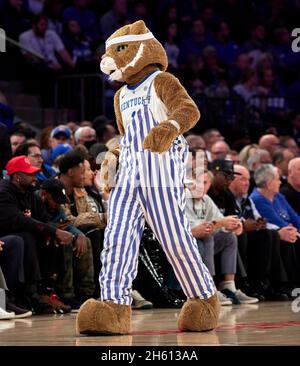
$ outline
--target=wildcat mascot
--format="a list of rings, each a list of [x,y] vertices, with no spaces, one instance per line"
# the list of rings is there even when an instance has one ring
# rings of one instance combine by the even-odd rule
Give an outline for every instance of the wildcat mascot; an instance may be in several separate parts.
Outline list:
[[[146,220],[159,241],[187,297],[178,319],[178,329],[189,331],[204,331],[213,329],[217,326],[219,311],[219,303],[213,280],[202,261],[185,215],[185,200],[183,184],[188,147],[182,134],[192,128],[200,117],[198,109],[178,80],[173,76],[165,71],[167,67],[167,56],[162,46],[145,25],[142,20],[121,28],[111,35],[106,42],[106,51],[102,58],[100,67],[104,73],[110,75],[110,79],[126,83],[115,93],[114,104],[117,123],[121,136],[120,149],[108,153],[102,167],[106,174],[115,166],[118,158],[118,169],[110,195],[108,210],[108,221],[105,233],[104,248],[101,254],[102,268],[100,275],[101,301],[90,299],[83,303],[77,316],[76,325],[77,333],[90,335],[113,334],[126,334],[131,332],[131,286],[137,272],[138,254],[140,241]]]

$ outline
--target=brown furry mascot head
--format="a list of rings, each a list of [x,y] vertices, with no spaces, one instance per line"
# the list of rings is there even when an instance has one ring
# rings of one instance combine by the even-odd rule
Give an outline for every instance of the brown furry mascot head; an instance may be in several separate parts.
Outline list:
[[[132,24],[124,26],[111,35],[106,42],[106,53],[103,55],[101,63],[101,70],[106,74],[110,75],[110,80],[125,82],[129,84],[133,84],[143,78],[152,68],[159,68],[162,72],[167,69],[168,64],[166,52],[161,44],[153,35],[146,26],[144,22],[141,20]]]

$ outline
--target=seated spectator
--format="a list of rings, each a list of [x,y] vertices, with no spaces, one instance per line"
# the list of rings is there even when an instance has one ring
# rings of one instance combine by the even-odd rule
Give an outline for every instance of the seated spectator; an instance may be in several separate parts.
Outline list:
[[[46,16],[41,13],[33,18],[32,25],[32,29],[25,32],[20,35],[19,40],[20,44],[27,49],[40,55],[39,59],[35,58],[30,52],[23,51],[29,63],[33,65],[43,61],[43,66],[52,70],[61,70],[62,66],[56,55],[57,52],[64,63],[72,69],[74,68],[74,64],[70,56],[60,38],[56,32],[52,30],[48,30],[48,20]]]
[[[261,138],[259,140],[259,147],[268,151],[269,152],[271,157],[273,156],[273,154],[278,147],[280,147],[280,142],[277,136],[276,136],[272,134],[268,134],[261,136]]]
[[[264,164],[271,164],[272,160],[269,152],[266,150],[258,148],[254,153],[250,155],[245,165],[245,167],[249,169],[250,175],[250,185],[249,192],[250,194],[253,190],[255,186],[254,174],[257,169]]]
[[[30,28],[30,23],[29,19],[30,15],[25,10],[24,12],[24,7],[21,0],[15,1],[17,0],[7,0],[5,8],[1,10],[0,17],[0,22],[1,26],[5,31],[7,36],[17,41],[20,34]]]
[[[255,292],[260,296],[268,300],[288,300],[288,296],[283,291],[287,279],[280,252],[280,238],[277,232],[277,227],[267,222],[258,212],[253,201],[249,198],[248,193],[250,182],[250,175],[248,170],[244,167],[239,165],[234,165],[234,172],[239,173],[231,183],[229,188],[235,198],[236,206],[236,212],[243,223],[244,232],[243,234],[245,242],[244,249],[242,256],[247,266],[250,284]]]
[[[230,149],[229,145],[224,141],[216,141],[211,147],[211,161],[213,161],[217,159],[224,159],[227,154],[229,153]]]
[[[208,38],[206,33],[206,29],[204,23],[201,19],[194,19],[192,25],[191,32],[183,41],[180,48],[181,49],[180,58],[180,63],[184,65],[193,60],[198,56],[202,54],[203,49],[209,45]]]
[[[101,34],[104,40],[105,40],[114,32],[119,28],[125,24],[125,20],[127,19],[127,1],[123,0],[114,0],[111,8],[105,13],[101,17],[99,22]]]
[[[211,162],[212,161],[211,156],[211,148],[214,143],[218,141],[222,141],[225,139],[217,129],[210,129],[204,132],[206,133],[203,134],[203,138],[205,142],[206,148],[206,154],[209,162]]]
[[[237,43],[230,39],[230,28],[227,22],[223,21],[217,23],[215,35],[215,38],[212,43],[217,50],[218,58],[227,66],[232,65],[235,61],[239,53],[239,47]]]
[[[105,205],[103,201],[102,197],[99,191],[95,185],[95,173],[92,171],[91,166],[88,160],[84,160],[85,173],[84,174],[84,187],[87,193],[87,198],[92,208],[93,212],[98,213],[105,213],[106,211]]]
[[[281,187],[280,191],[288,202],[290,206],[294,209],[296,213],[300,216],[300,158],[295,158],[291,160],[290,160],[288,165],[288,169],[287,182]]]
[[[300,283],[300,241],[299,239],[300,219],[298,215],[289,204],[283,195],[279,192],[280,184],[281,184],[279,176],[278,169],[270,164],[266,164],[257,169],[254,177],[257,188],[255,188],[250,197],[255,204],[260,215],[265,218],[268,222],[277,226],[280,237],[285,244],[281,246],[282,257],[288,277],[290,288]]]
[[[5,288],[6,292],[7,301],[6,302],[6,311],[13,313],[15,318],[24,318],[29,317],[33,314],[31,311],[17,305],[20,286],[24,283],[24,269],[23,264],[24,246],[24,242],[22,238],[18,236],[13,235],[9,235],[0,238],[0,273],[3,269],[3,273],[7,287]],[[0,318],[1,320],[1,313]]]
[[[237,239],[235,234],[240,235],[242,228],[239,218],[232,216],[224,217],[219,210],[210,197],[206,194],[210,187],[211,183],[209,173],[205,172],[204,175],[199,175],[186,192],[187,196],[186,207],[187,216],[191,226],[191,231],[193,235],[197,240],[199,245],[199,238],[203,247],[200,253],[212,276],[216,275],[214,260],[214,256],[219,253],[221,257],[221,273],[224,278],[219,287],[222,294],[218,293],[220,299],[221,305],[229,305],[228,300],[235,304],[248,304],[257,303],[258,299],[247,296],[241,290],[237,290],[235,286],[235,278],[237,259]]]
[[[13,156],[15,152],[18,147],[19,146],[26,141],[26,137],[23,133],[19,132],[15,132],[10,135],[10,140],[12,152]]]
[[[205,150],[205,142],[202,136],[200,135],[192,134],[188,134],[190,135],[186,136],[186,140],[189,146],[189,150],[195,150],[195,151],[199,149],[204,150]]]
[[[293,133],[293,137],[296,142],[299,148],[300,146],[300,113],[296,113],[292,121]],[[298,151],[298,156],[299,154],[299,149]]]
[[[279,138],[280,142],[280,146],[281,145],[285,148],[289,149],[294,155],[296,157],[298,157],[300,154],[300,150],[298,145],[294,138],[290,136],[280,136]]]
[[[77,72],[81,73],[94,72],[96,64],[96,60],[92,48],[92,44],[91,40],[82,33],[80,25],[77,19],[69,19],[66,26],[67,30],[63,38],[64,43],[66,48],[70,54],[73,61],[75,65]]]
[[[234,197],[229,188],[230,183],[234,180],[236,174],[233,167],[233,162],[229,160],[220,159],[216,159],[209,165],[209,169],[213,172],[213,178],[211,186],[207,193],[214,202],[219,209],[221,213],[225,216],[233,215],[237,217],[236,212],[236,206]],[[243,249],[245,245],[243,236],[239,235],[238,238],[238,257],[237,278],[243,291],[250,295],[257,296],[257,294],[251,292],[247,278],[246,263],[244,262],[245,258],[242,254],[244,250]]]
[[[56,225],[73,234],[73,240],[71,245],[63,247],[63,266],[56,275],[57,281],[52,284],[53,290],[57,292],[64,304],[68,304],[73,309],[78,309],[80,305],[84,300],[93,296],[95,287],[94,282],[94,270],[90,240],[77,228],[69,222],[66,216],[62,205],[66,204],[69,202],[64,185],[60,180],[51,178],[44,181],[41,186],[40,196],[44,203],[51,222]],[[68,312],[68,308],[61,306],[64,312]]]
[[[251,67],[250,62],[250,58],[248,54],[244,53],[240,53],[237,57],[237,58],[235,62],[231,67],[229,72],[230,78],[235,86],[241,79],[245,71]]]
[[[107,146],[104,144],[100,143],[96,143],[89,149],[89,153],[91,157],[89,160],[91,163],[92,169],[93,171],[97,169],[95,168],[99,169],[100,168],[95,166],[98,164],[97,159],[98,158],[98,162],[102,156],[102,158],[104,158],[105,154],[108,150]],[[104,159],[101,161],[102,162]],[[99,158],[97,157],[99,156]]]
[[[28,10],[33,14],[39,14],[43,11],[46,0],[28,0]]]
[[[88,199],[88,193],[84,190],[85,176],[85,160],[83,156],[76,151],[72,151],[65,155],[59,162],[59,168],[60,174],[59,179],[64,183],[67,195],[69,199],[69,203],[63,205],[64,210],[68,220],[81,231],[90,239],[92,245],[96,285],[95,296],[99,297],[99,283],[98,279],[101,266],[100,259],[100,253],[102,249],[103,239],[101,230],[105,228],[106,224],[106,215],[102,212],[95,212]],[[91,174],[88,170],[86,174]]]
[[[248,168],[249,169],[247,165],[248,158],[253,155],[254,155],[256,151],[259,147],[257,144],[249,144],[245,146],[244,146],[240,152],[239,151],[239,156],[240,164]]]
[[[73,150],[73,148],[70,144],[66,143],[61,143],[54,147],[51,151],[51,156],[49,160],[49,161],[52,165],[53,169],[57,172],[59,172],[58,167],[58,160],[63,156],[69,152]]]
[[[33,192],[36,188],[36,184],[37,180],[35,175],[40,169],[35,167],[30,164],[26,156],[18,156],[10,160],[6,166],[7,173],[10,178],[9,181],[4,180],[0,182],[0,235],[16,235],[22,238],[24,242],[24,267],[25,283],[21,305],[30,309],[33,308],[36,314],[43,313],[53,313],[53,308],[48,304],[44,303],[38,295],[38,286],[42,278],[41,273],[44,269],[40,267],[39,252],[45,246],[49,238],[51,238],[61,245],[66,245],[72,241],[72,234],[57,228],[53,225],[49,224],[48,217],[42,202]]]
[[[234,150],[229,150],[226,156],[225,157],[226,160],[231,160],[234,164],[235,165],[240,163],[239,156],[238,152]]]
[[[48,29],[48,20],[46,16],[42,14],[38,14],[33,17],[32,24],[32,29],[20,34],[19,38],[19,42],[22,47],[22,52],[24,56],[23,64],[26,70],[25,77],[25,84],[27,88],[33,92],[41,94],[41,105],[44,107],[52,107],[54,104],[54,100],[55,82],[57,78],[64,69],[69,70],[73,70],[75,65],[58,34],[54,31]]]
[[[49,0],[51,1],[46,1],[44,9],[44,13],[45,13],[48,19],[48,29],[50,30],[54,30],[57,34],[61,35],[63,30],[62,17],[62,12],[64,4],[63,5],[63,0]]]
[[[173,22],[173,23],[168,24],[165,32],[164,39],[164,48],[165,48],[168,60],[169,67],[175,72],[178,68],[179,67],[178,62],[179,55],[180,53],[180,49],[178,45],[178,27],[177,23]]]
[[[89,150],[91,146],[93,146],[97,141],[96,131],[92,128],[87,126],[85,127],[80,127],[76,130],[74,134],[74,138],[75,144],[81,144],[83,145]]]
[[[273,155],[273,165],[278,168],[279,173],[280,175],[281,183],[284,184],[287,182],[288,169],[288,165],[291,160],[295,157],[294,153],[287,148],[276,149]]]
[[[111,122],[105,122],[105,123],[95,126],[95,128],[97,136],[99,142],[105,144],[112,138],[116,136],[117,132],[115,128],[112,124]]]
[[[233,88],[234,91],[247,103],[249,103],[253,97],[257,95],[258,91],[257,86],[257,76],[256,72],[252,69],[249,69],[244,71],[242,75],[240,83],[236,84]]]
[[[7,312],[5,309],[6,298],[5,297],[5,291],[7,288],[5,280],[0,266],[0,320],[7,320],[15,318],[15,313],[13,312]],[[3,244],[0,240],[0,253],[3,249],[2,248],[2,244]]]
[[[44,163],[43,159],[39,145],[38,145],[34,143],[24,143],[19,146],[16,150],[14,156],[18,156],[23,155],[27,156],[28,159],[31,165],[40,169],[40,171],[36,173],[36,175],[38,182],[42,182],[43,180],[47,179],[56,175],[56,173],[54,169],[49,165]]]
[[[66,126],[64,125],[59,125],[51,130],[49,138],[49,143],[47,144],[51,146],[47,149],[43,149],[42,152],[43,157],[46,164],[52,165],[53,161],[52,154],[53,150],[57,145],[62,144],[72,144],[72,140],[73,138],[71,130]]]
[[[89,0],[73,0],[73,6],[66,8],[63,14],[63,21],[65,25],[69,21],[75,19],[79,24],[82,30],[83,34],[91,40],[99,40],[99,31],[98,31],[96,15],[93,10],[89,9]]]
[[[252,67],[255,67],[261,55],[265,52],[267,48],[266,39],[266,33],[265,28],[263,24],[254,24],[251,28],[251,38],[244,45],[244,52],[247,52],[250,57],[251,57],[252,61]]]

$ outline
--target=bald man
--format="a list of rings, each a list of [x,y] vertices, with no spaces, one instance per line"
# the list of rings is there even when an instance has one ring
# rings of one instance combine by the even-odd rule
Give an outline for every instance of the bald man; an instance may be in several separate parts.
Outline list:
[[[270,151],[269,152],[271,156],[272,157],[275,150],[279,147],[280,143],[278,137],[272,134],[268,134],[261,136],[261,137],[259,141],[259,147],[268,151]]]
[[[288,166],[288,174],[287,183],[282,186],[280,191],[285,197],[288,202],[297,213],[299,216],[300,214],[300,158],[295,158],[291,160],[290,159]]]
[[[205,146],[205,142],[202,136],[201,135],[191,134],[186,137],[186,140],[189,146],[190,151],[194,150],[195,151],[201,149],[201,150],[205,150],[206,144]]]
[[[224,141],[221,140],[214,143],[211,148],[211,161],[213,161],[216,159],[221,158],[225,158],[225,156],[229,153],[230,149],[229,145]]]

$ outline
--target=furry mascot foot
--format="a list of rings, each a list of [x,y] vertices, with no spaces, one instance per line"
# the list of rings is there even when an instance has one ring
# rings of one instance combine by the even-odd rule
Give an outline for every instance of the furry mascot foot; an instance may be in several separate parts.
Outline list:
[[[220,306],[217,293],[208,299],[189,299],[184,305],[179,315],[178,322],[178,328],[183,331],[196,331],[198,332],[212,330],[217,326],[220,309]]]
[[[131,330],[131,306],[115,304],[115,303],[109,301],[105,302],[90,299],[82,304],[76,318],[76,330],[78,334],[95,335],[101,335],[128,334]]]

